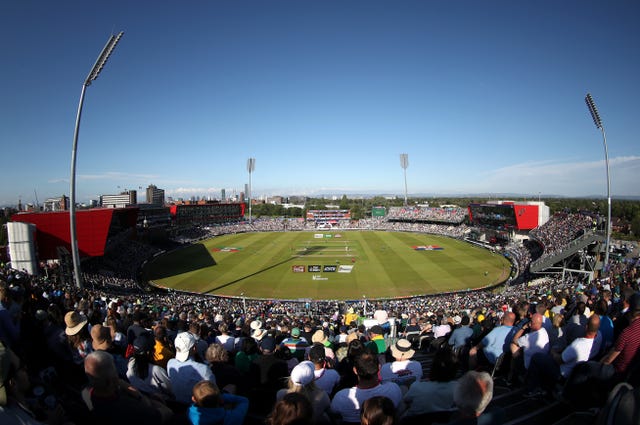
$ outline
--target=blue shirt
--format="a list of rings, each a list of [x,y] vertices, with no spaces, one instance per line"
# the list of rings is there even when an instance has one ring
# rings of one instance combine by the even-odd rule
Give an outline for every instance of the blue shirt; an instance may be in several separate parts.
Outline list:
[[[484,348],[483,351],[485,355],[491,364],[494,364],[496,360],[505,350],[505,345],[507,346],[511,343],[513,326],[502,325],[494,328],[482,339],[481,343]],[[506,339],[510,337],[508,341]]]
[[[216,382],[214,374],[206,364],[198,362],[190,358],[183,362],[181,362],[174,358],[168,360],[167,370],[175,396],[177,401],[186,404],[191,403],[192,391],[195,384],[203,380],[208,380],[214,383]]]

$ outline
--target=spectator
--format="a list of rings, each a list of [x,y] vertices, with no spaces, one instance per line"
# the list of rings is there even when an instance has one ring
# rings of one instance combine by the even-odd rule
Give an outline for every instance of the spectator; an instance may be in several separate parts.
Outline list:
[[[360,423],[363,425],[394,425],[397,421],[397,410],[393,403],[389,398],[381,396],[377,396],[366,400],[363,405]]]
[[[192,400],[193,402],[189,408],[188,413],[189,419],[193,425],[243,425],[248,410],[249,400],[245,397],[234,395],[220,391],[216,384],[210,381],[204,380],[195,384],[193,388]]]
[[[531,360],[525,383],[528,390],[525,397],[536,397],[544,395],[552,390],[554,384],[558,382],[561,378],[568,378],[572,370],[578,362],[585,362],[591,359],[599,352],[602,341],[602,336],[598,338],[599,332],[600,320],[599,315],[595,314],[590,317],[586,327],[585,337],[581,337],[577,338],[567,347],[560,353],[554,350],[549,353],[539,353],[534,355]]]
[[[314,366],[310,361],[303,361],[292,370],[291,375],[288,380],[288,388],[279,390],[275,397],[277,401],[281,400],[287,393],[298,393],[302,394],[310,401],[313,408],[313,417],[312,421],[316,424],[329,422],[329,414],[330,400],[325,391],[315,385]]]
[[[174,397],[170,379],[166,370],[160,366],[152,363],[152,359],[154,348],[154,338],[148,331],[138,336],[133,343],[133,350],[134,354],[129,358],[126,376],[131,385],[144,394],[156,396],[163,400],[172,400]]]
[[[493,396],[493,381],[489,373],[483,372],[469,371],[462,376],[458,381],[454,391],[454,400],[458,410],[453,419],[449,424],[452,425],[481,424],[486,425],[500,425],[504,423],[505,413],[503,409],[497,408],[491,411],[485,411]]]
[[[481,340],[479,344],[471,348],[469,352],[469,370],[475,369],[478,364],[487,364],[493,366],[498,358],[503,354],[509,352],[509,347],[510,343],[513,339],[514,334],[513,327],[515,320],[515,314],[512,312],[506,312],[503,316],[501,321],[502,325],[494,328]]]
[[[222,334],[215,337],[215,342],[221,345],[230,353],[235,353],[235,338],[229,334],[229,326],[225,323],[221,323],[218,327],[218,331]]]
[[[20,330],[19,315],[17,320],[12,317],[9,309],[11,304],[11,300],[9,296],[9,289],[5,282],[0,281],[0,342],[4,343],[4,345],[10,348],[14,348],[19,338]]]
[[[154,336],[154,345],[152,361],[155,364],[161,367],[166,369],[169,360],[175,357],[175,353],[170,347],[167,334],[167,328],[161,325],[157,325],[153,330]]]
[[[454,410],[454,391],[456,384],[455,378],[458,368],[458,364],[449,347],[445,347],[435,353],[429,374],[429,381],[417,381],[412,384],[403,398],[407,408],[403,415],[408,416],[415,416],[429,413],[440,412],[450,412]]]
[[[69,343],[72,348],[73,354],[73,362],[79,365],[83,363],[84,359],[93,349],[91,343],[91,337],[87,327],[87,319],[74,310],[66,313],[64,319],[66,326],[65,332]]]
[[[471,338],[473,335],[473,330],[469,327],[470,319],[468,315],[464,315],[460,320],[460,326],[454,329],[449,338],[448,342],[454,349],[458,349],[462,348],[466,346],[470,343]]]
[[[142,425],[147,424],[152,425],[165,424],[169,423],[173,415],[171,410],[160,404],[154,402],[118,378],[117,372],[111,354],[104,351],[95,351],[87,356],[84,365],[86,374],[89,380],[89,387],[82,391],[82,397],[91,414],[92,423],[108,425],[114,423],[123,424]]]
[[[549,340],[547,332],[542,326],[542,316],[537,313],[531,316],[531,321],[524,324],[522,328],[514,335],[511,345],[512,354],[515,354],[521,347],[523,355],[525,369],[529,368],[530,361],[532,356],[537,353],[547,353],[549,350]],[[528,329],[530,331],[525,334]]]
[[[175,341],[176,353],[176,357],[168,361],[168,373],[174,393],[178,402],[185,404],[189,404],[192,396],[192,389],[195,384],[202,380],[208,380],[216,383],[215,377],[210,369],[206,364],[199,362],[194,359],[195,351],[195,338],[188,332],[183,332],[178,334]]]
[[[206,351],[205,356],[207,362],[216,379],[217,386],[222,389],[222,391],[234,394],[243,394],[246,390],[247,385],[243,382],[242,375],[238,369],[233,365],[229,363],[229,352],[220,344],[214,343],[209,345]]]
[[[396,408],[402,403],[402,392],[398,385],[392,382],[386,382],[380,383],[378,379],[378,374],[380,369],[377,355],[370,353],[364,353],[357,357],[355,361],[355,370],[359,381],[355,387],[342,389],[335,394],[331,404],[331,408],[332,412],[340,416],[343,422],[350,423],[358,423],[360,420],[360,410],[364,401],[375,396],[384,396],[390,398]]]
[[[384,364],[381,369],[380,376],[381,381],[386,382],[394,382],[402,387],[404,393],[413,382],[418,381],[422,378],[422,365],[418,362],[411,359],[415,353],[410,342],[406,339],[399,339],[395,344],[390,347],[391,353],[395,361]]]
[[[267,413],[271,408],[275,400],[277,391],[281,389],[286,379],[289,375],[288,370],[287,363],[274,355],[276,347],[275,341],[273,337],[267,336],[260,341],[260,349],[262,354],[255,358],[250,365],[248,380],[252,386],[249,399],[257,401],[251,405],[259,413]]]
[[[266,425],[312,425],[313,412],[313,408],[310,401],[302,394],[294,392],[285,395],[276,403],[265,421]]]
[[[306,339],[304,339],[301,335],[300,329],[298,327],[294,327],[291,331],[290,337],[286,338],[282,341],[281,345],[288,347],[292,355],[300,361],[304,360],[304,356],[306,349],[309,345]]]
[[[331,396],[338,385],[340,381],[340,375],[336,370],[329,368],[323,346],[314,344],[309,351],[309,360],[313,363],[314,367],[315,384],[320,388],[326,392],[328,396]]]

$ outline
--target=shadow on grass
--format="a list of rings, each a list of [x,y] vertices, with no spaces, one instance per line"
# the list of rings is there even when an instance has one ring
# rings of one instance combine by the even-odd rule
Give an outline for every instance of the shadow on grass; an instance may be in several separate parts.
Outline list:
[[[205,246],[201,244],[191,245],[172,253],[171,255],[164,255],[157,258],[152,262],[152,267],[148,267],[145,271],[145,278],[148,280],[154,280],[161,279],[217,265],[215,260]]]

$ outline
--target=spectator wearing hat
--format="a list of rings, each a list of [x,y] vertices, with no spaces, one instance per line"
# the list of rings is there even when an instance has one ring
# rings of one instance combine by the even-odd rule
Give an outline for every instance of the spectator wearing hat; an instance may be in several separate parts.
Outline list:
[[[319,344],[324,346],[326,359],[327,357],[332,363],[335,359],[335,354],[331,343],[329,339],[325,330],[319,329],[313,334],[312,339],[312,344]]]
[[[343,423],[360,423],[360,414],[363,403],[368,399],[377,396],[384,396],[389,398],[397,409],[402,401],[402,392],[399,386],[392,382],[380,382],[378,376],[380,369],[377,355],[370,353],[365,353],[358,356],[355,360],[355,371],[357,375],[358,382],[356,386],[349,388],[342,389],[335,394],[331,403],[331,411],[335,414],[340,416]]]
[[[386,342],[384,338],[384,331],[382,327],[378,325],[373,325],[368,331],[370,338],[369,342],[366,343],[366,347],[372,352],[376,354],[384,354],[387,349]]]
[[[217,385],[207,380],[203,380],[195,384],[193,388],[192,397],[193,402],[189,408],[188,415],[191,424],[196,425],[242,425],[248,411],[249,401],[246,397],[239,396],[223,392],[222,393]]]
[[[191,400],[193,386],[198,382],[202,380],[209,380],[215,383],[215,377],[210,368],[205,364],[195,360],[195,338],[188,332],[182,332],[177,335],[175,342],[176,354],[175,358],[169,360],[167,370],[176,399],[179,403],[189,404]]]
[[[285,338],[281,343],[281,346],[285,346],[288,347],[292,355],[300,361],[304,360],[304,355],[306,350],[309,345],[308,341],[303,337],[301,337],[301,332],[298,327],[294,327],[291,331],[290,337]]]
[[[332,395],[341,378],[339,374],[336,370],[329,368],[324,348],[322,345],[314,344],[309,350],[308,356],[310,361],[314,364],[314,368],[315,384],[326,392],[328,396]]]
[[[133,342],[134,354],[128,360],[126,376],[131,385],[144,394],[158,396],[164,400],[172,400],[174,396],[169,377],[167,371],[162,367],[152,363],[154,348],[154,337],[149,331],[138,336]]]
[[[449,338],[448,343],[450,345],[455,349],[459,349],[468,345],[473,335],[473,329],[470,328],[470,319],[468,315],[464,315],[463,317],[457,316],[454,317],[454,323],[459,324],[459,326],[454,329]]]
[[[72,348],[73,356],[73,362],[79,365],[83,363],[84,359],[93,349],[91,342],[91,336],[87,327],[87,319],[74,310],[66,313],[64,317],[65,325],[66,325],[65,332],[68,342]]]
[[[394,382],[402,387],[404,393],[410,384],[421,379],[423,373],[421,363],[411,359],[416,352],[412,349],[412,343],[406,339],[399,339],[396,343],[390,346],[391,353],[395,361],[383,364],[381,368],[380,377],[383,382]]]
[[[306,396],[313,406],[313,423],[329,423],[329,417],[330,399],[327,393],[315,384],[314,366],[312,362],[308,361],[304,361],[294,367],[288,380],[288,385],[286,389],[279,390],[276,395],[276,400],[279,401],[288,393],[300,393]]]

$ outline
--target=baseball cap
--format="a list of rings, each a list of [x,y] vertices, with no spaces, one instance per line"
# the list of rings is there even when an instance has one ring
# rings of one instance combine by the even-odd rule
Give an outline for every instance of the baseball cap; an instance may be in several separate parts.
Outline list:
[[[294,327],[291,332],[291,336],[294,337],[299,337],[300,335],[300,329],[298,327]]]
[[[260,342],[260,348],[265,351],[273,352],[274,351],[276,346],[274,337],[269,336],[265,336]]]
[[[193,348],[196,342],[194,337],[188,332],[182,332],[177,335],[174,343],[176,350],[176,356],[175,358],[179,361],[183,362],[188,359],[191,348]]]
[[[303,361],[294,367],[291,373],[290,378],[293,384],[303,386],[305,386],[312,382],[315,378],[314,373],[315,368],[312,362],[308,361]]]

